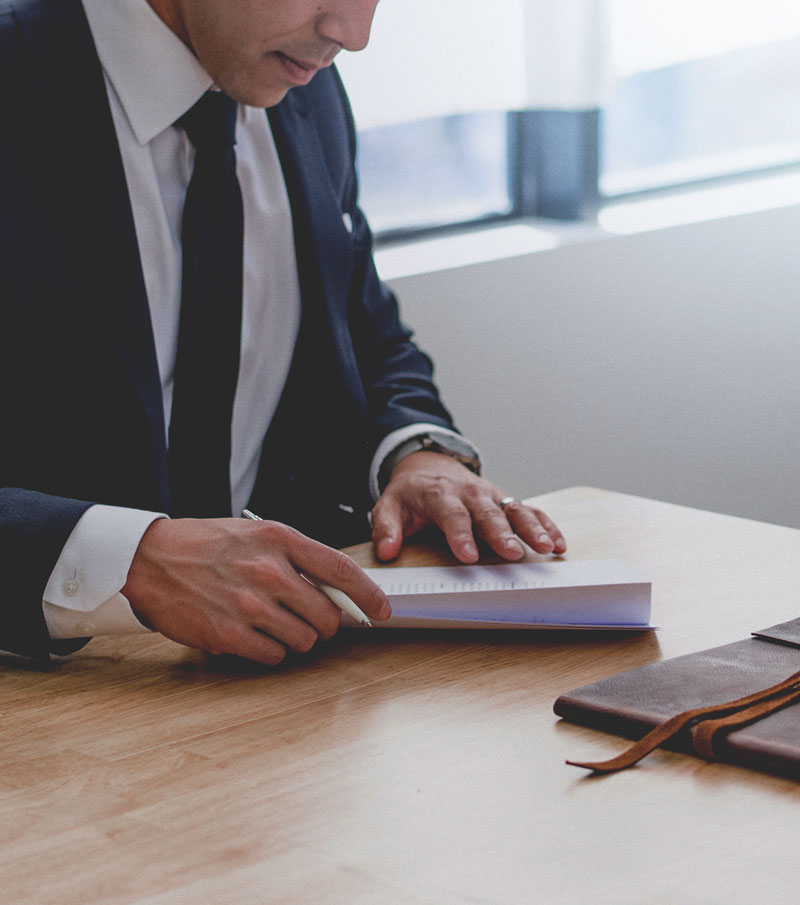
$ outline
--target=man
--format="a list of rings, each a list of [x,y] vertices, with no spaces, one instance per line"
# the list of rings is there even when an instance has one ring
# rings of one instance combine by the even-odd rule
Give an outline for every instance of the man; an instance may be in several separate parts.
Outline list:
[[[379,558],[393,559],[407,536],[429,523],[438,524],[459,561],[476,561],[476,534],[507,560],[521,557],[520,537],[541,553],[564,552],[564,538],[544,513],[528,509],[476,474],[475,452],[458,436],[431,380],[430,364],[398,319],[396,302],[374,274],[369,230],[356,204],[353,130],[344,93],[331,63],[337,52],[366,46],[376,0],[0,0],[0,120],[3,124],[0,277],[4,436],[0,456],[0,552],[5,580],[0,611],[0,647],[33,656],[74,650],[93,634],[154,629],[183,644],[272,664],[336,632],[340,611],[304,576],[339,587],[375,620],[390,615],[385,595],[349,559],[332,548],[368,538],[367,515],[372,505],[372,538]],[[268,520],[259,523],[234,518],[246,504]],[[212,106],[230,134],[204,126]]]

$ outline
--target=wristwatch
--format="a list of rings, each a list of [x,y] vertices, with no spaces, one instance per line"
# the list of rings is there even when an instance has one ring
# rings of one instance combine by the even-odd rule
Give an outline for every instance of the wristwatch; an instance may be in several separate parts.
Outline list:
[[[481,470],[480,460],[473,446],[458,435],[428,431],[410,438],[397,447],[386,457],[381,465],[379,473],[379,484],[381,491],[387,485],[394,469],[402,459],[415,452],[425,450],[446,455],[457,460],[474,473],[480,474]]]

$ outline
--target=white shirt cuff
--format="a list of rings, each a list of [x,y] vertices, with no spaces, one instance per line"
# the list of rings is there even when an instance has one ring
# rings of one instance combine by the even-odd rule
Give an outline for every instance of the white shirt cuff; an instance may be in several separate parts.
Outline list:
[[[151,631],[135,617],[128,601],[120,592],[126,583],[129,570],[142,536],[153,521],[166,516],[160,513],[94,504],[85,512],[72,531],[52,572],[44,592],[43,611],[50,637],[56,639],[146,632]]]
[[[381,467],[385,459],[400,445],[417,436],[428,433],[455,437],[471,446],[476,456],[480,456],[478,451],[471,442],[456,432],[437,424],[420,422],[407,425],[388,434],[380,443],[373,457],[369,474],[369,489],[374,501],[380,497],[381,493],[378,479]]]

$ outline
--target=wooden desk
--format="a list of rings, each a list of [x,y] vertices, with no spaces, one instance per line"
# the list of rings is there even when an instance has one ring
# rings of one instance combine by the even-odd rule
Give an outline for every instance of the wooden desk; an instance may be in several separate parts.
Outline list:
[[[588,488],[574,488],[536,498],[567,533],[572,558],[617,557],[642,567],[653,580],[656,635],[345,632],[312,656],[272,671],[235,670],[158,637],[94,641],[80,653],[38,671],[10,657],[0,661],[2,726],[0,900],[5,905],[207,905],[479,905],[700,905],[797,902],[800,892],[800,783],[659,751],[633,771],[598,780],[564,764],[567,756],[604,756],[621,748],[621,740],[557,721],[551,705],[560,692],[633,666],[738,639],[756,629],[800,615],[800,532]],[[436,552],[424,548],[404,554],[403,564],[430,561]],[[360,548],[357,558],[369,565],[369,552]]]

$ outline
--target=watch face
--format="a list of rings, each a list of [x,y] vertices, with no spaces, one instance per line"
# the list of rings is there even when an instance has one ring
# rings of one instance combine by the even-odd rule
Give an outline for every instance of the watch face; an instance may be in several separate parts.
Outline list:
[[[446,451],[454,452],[459,454],[464,454],[473,455],[472,450],[468,445],[455,436],[432,434],[424,438],[428,445],[435,445]]]

